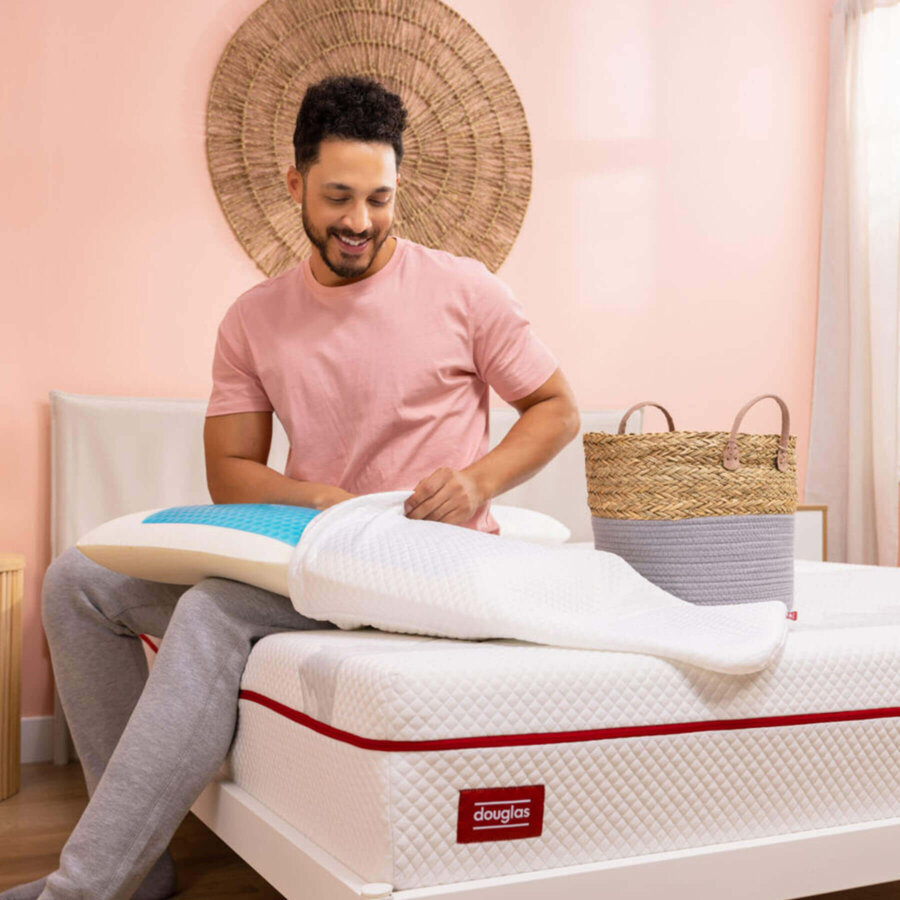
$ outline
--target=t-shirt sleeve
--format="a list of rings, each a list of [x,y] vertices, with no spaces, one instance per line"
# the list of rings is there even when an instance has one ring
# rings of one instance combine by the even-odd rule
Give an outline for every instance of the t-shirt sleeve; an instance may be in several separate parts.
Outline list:
[[[235,302],[227,311],[218,329],[212,367],[212,377],[213,385],[205,416],[221,415],[244,412],[273,411],[273,407],[257,373],[238,306]]]
[[[522,305],[515,297],[511,289],[485,266],[477,287],[471,293],[471,322],[474,363],[479,378],[492,387],[504,401],[511,402],[532,393],[551,376],[559,364],[553,353],[534,333]]]

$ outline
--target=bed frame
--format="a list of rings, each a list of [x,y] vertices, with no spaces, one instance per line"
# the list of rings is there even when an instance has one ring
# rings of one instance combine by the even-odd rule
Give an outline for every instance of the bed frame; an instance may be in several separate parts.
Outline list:
[[[730,900],[792,898],[900,879],[900,818],[562,868],[393,892],[390,885],[369,885],[229,779],[226,763],[193,804],[192,812],[289,900],[346,900],[363,897],[408,900],[464,897],[468,900],[536,900],[556,895],[576,900],[599,897],[663,897],[718,900],[726,890]],[[206,487],[202,435],[206,401],[96,396],[51,391],[52,453],[51,554],[57,556],[91,528],[119,515],[163,506],[211,502]],[[570,527],[573,542],[591,542],[581,438],[572,442],[531,480],[499,497],[498,502],[536,509],[553,515]],[[57,695],[54,722],[54,760],[61,765],[75,756]],[[582,411],[582,431],[615,431],[622,411]],[[515,409],[491,409],[491,447],[495,446],[518,418]],[[269,465],[283,472],[289,444],[283,428],[275,417]],[[641,431],[642,419],[638,412],[629,422],[628,431]]]

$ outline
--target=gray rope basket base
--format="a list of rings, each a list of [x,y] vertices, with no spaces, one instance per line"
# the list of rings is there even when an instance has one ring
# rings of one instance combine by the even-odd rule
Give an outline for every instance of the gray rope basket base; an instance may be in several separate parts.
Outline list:
[[[779,600],[790,610],[793,605],[794,564],[793,557],[794,515],[748,515],[685,519],[672,521],[656,520],[641,521],[591,517],[595,548],[621,556],[646,579],[682,600],[702,605],[716,605]]]

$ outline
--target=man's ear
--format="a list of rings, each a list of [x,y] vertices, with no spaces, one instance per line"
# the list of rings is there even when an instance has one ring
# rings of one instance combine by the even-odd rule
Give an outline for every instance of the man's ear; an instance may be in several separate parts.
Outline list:
[[[289,192],[293,197],[293,190],[295,189],[302,194],[302,177],[292,164],[288,169],[286,176],[286,182]],[[292,188],[291,182],[295,180],[296,178],[296,187]]]

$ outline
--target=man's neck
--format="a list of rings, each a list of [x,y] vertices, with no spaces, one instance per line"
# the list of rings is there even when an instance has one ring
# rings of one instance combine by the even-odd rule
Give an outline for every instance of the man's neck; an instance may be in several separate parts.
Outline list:
[[[380,271],[388,262],[396,250],[398,239],[394,236],[390,236],[384,242],[372,264],[362,275],[347,279],[338,277],[324,262],[317,248],[313,248],[310,258],[310,268],[313,276],[318,283],[326,287],[337,287],[355,283],[364,280]]]

